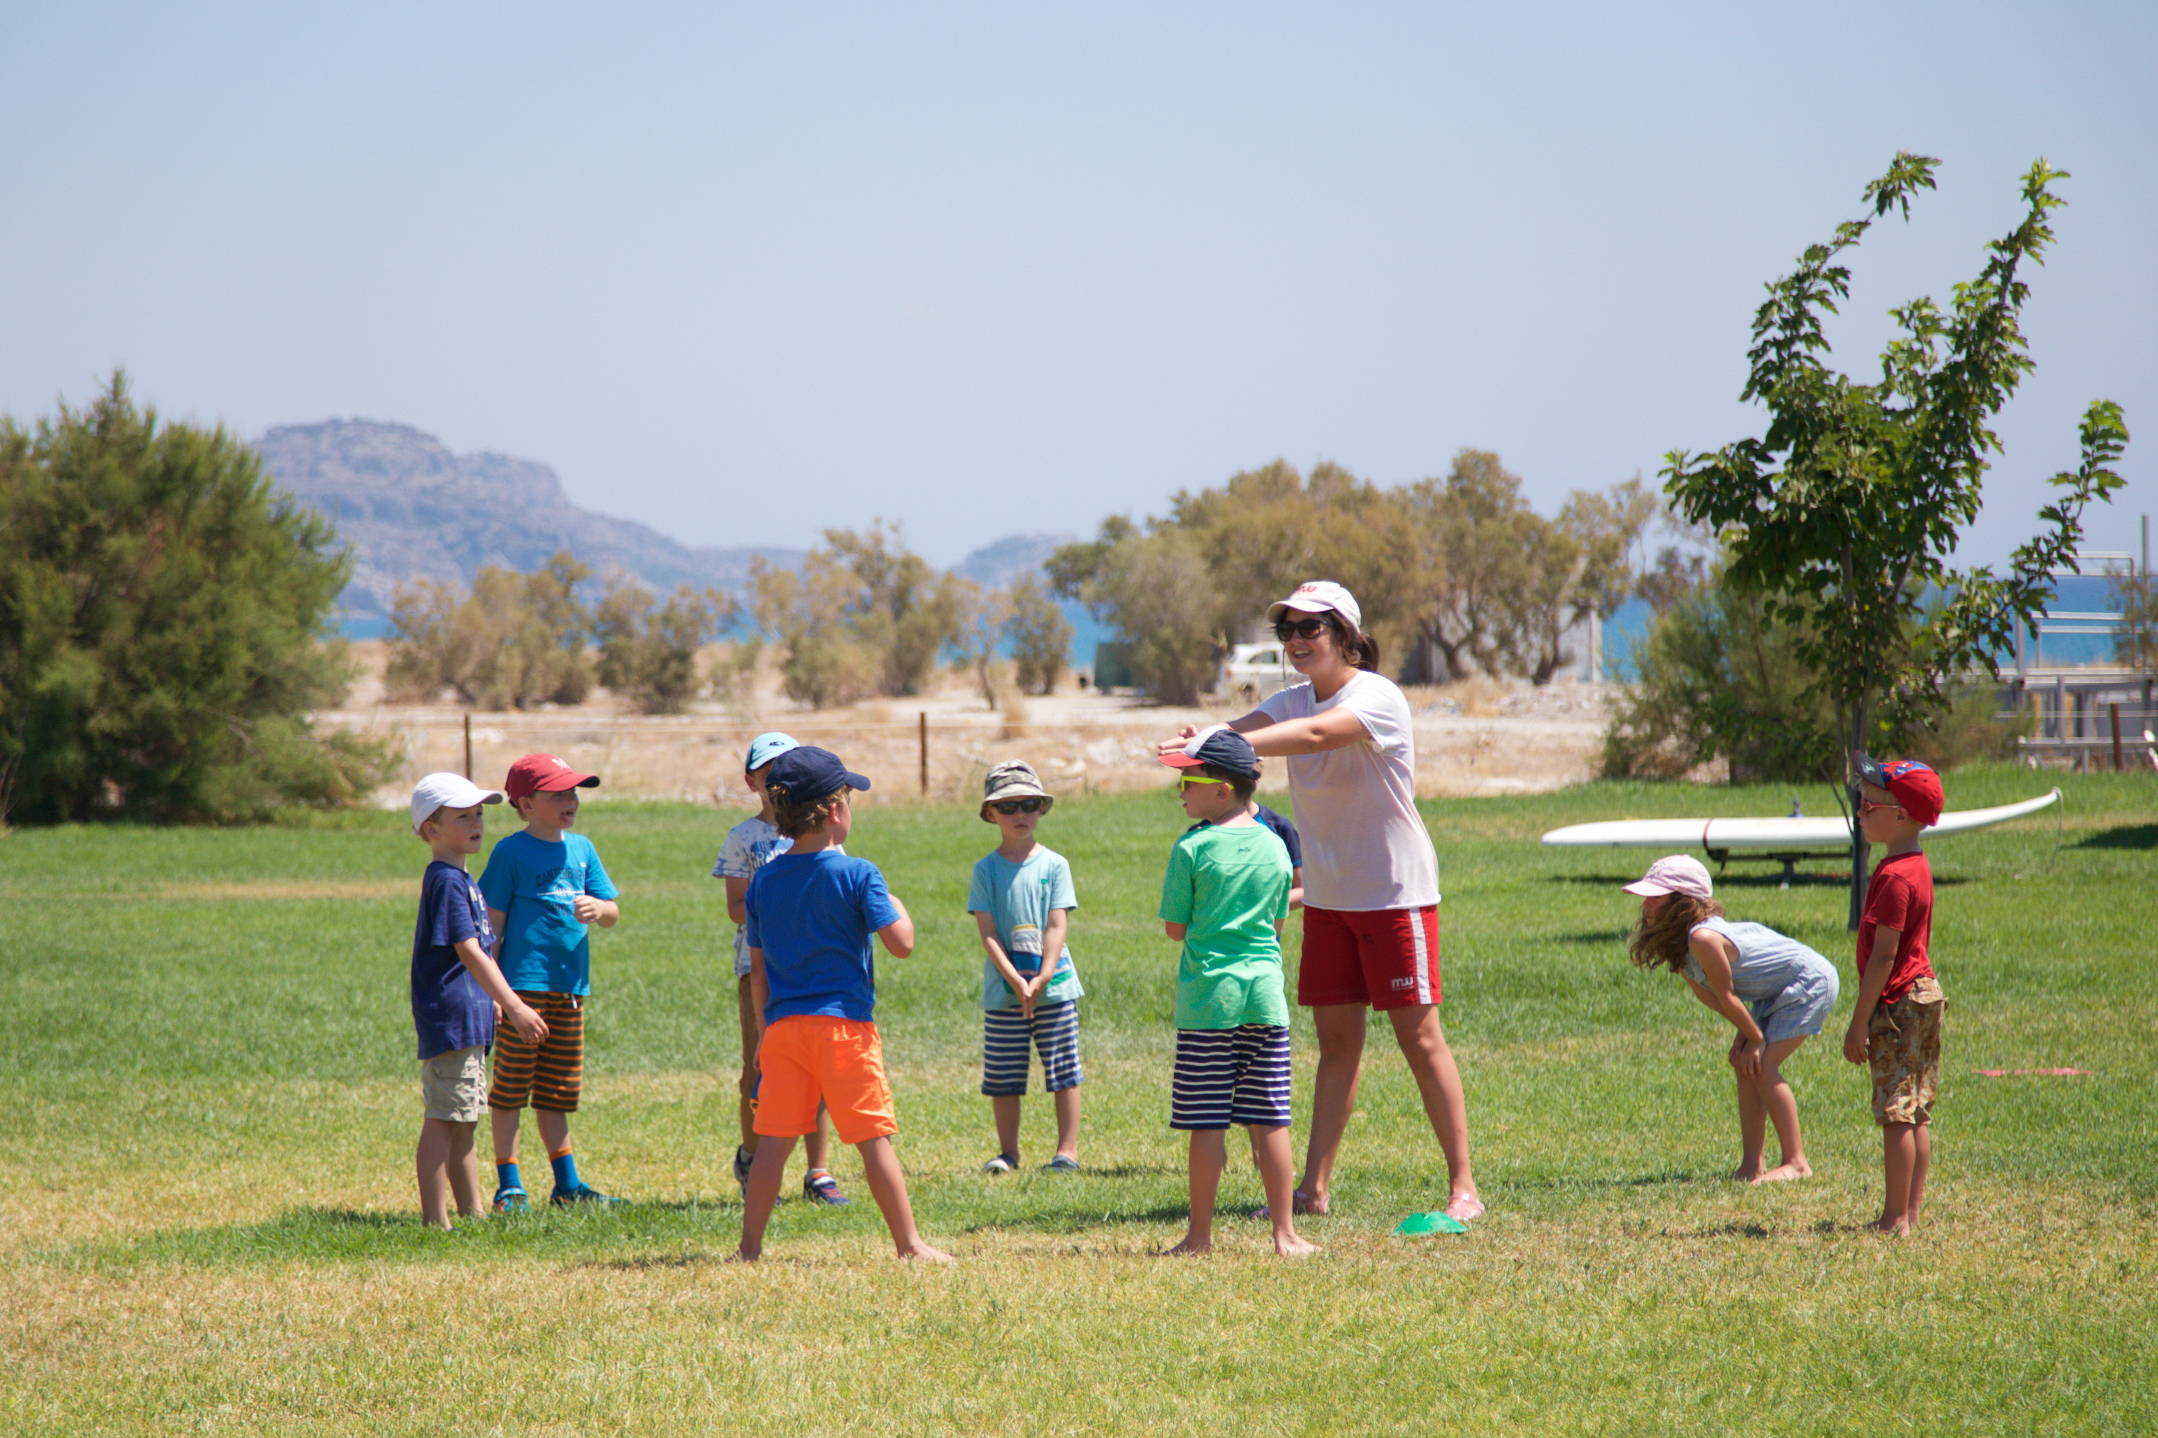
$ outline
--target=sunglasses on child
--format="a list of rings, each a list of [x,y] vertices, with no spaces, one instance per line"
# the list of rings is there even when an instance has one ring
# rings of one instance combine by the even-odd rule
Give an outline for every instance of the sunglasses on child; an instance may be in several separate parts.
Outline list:
[[[1323,618],[1307,618],[1299,621],[1280,621],[1275,624],[1274,632],[1278,641],[1286,641],[1293,637],[1300,637],[1307,640],[1314,639],[1331,628],[1330,624]]]
[[[1007,816],[1011,816],[1023,813],[1032,814],[1041,810],[1044,801],[1039,798],[1031,797],[1019,800],[997,801],[990,806],[998,813]]]
[[[1179,778],[1179,792],[1194,786],[1226,784],[1230,781],[1218,778],[1186,775]]]

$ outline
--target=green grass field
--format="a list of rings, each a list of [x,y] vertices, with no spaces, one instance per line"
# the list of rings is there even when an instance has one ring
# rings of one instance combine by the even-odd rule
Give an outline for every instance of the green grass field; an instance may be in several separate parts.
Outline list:
[[[1951,1000],[1926,1228],[1902,1243],[1865,1234],[1882,1182],[1864,1075],[1837,1053],[1854,986],[1839,885],[1775,886],[1767,866],[1733,867],[1719,890],[1730,909],[1811,942],[1846,969],[1841,1011],[1790,1063],[1816,1179],[1759,1190],[1727,1184],[1738,1142],[1723,1026],[1673,978],[1630,969],[1622,946],[1635,902],[1616,892],[1653,854],[1542,850],[1542,830],[1597,818],[1785,812],[1789,790],[1593,785],[1543,797],[1426,804],[1444,875],[1445,1024],[1466,1079],[1479,1182],[1492,1210],[1466,1237],[1395,1239],[1403,1215],[1445,1201],[1439,1157],[1391,1040],[1376,1032],[1330,1215],[1305,1226],[1326,1254],[1278,1262],[1247,1211],[1259,1184],[1234,1143],[1214,1257],[1156,1260],[1184,1223],[1183,1142],[1166,1127],[1174,950],[1152,918],[1163,857],[1182,820],[1165,794],[1060,802],[1042,836],[1071,859],[1081,895],[1071,940],[1084,977],[1085,1175],[1037,1174],[1053,1133],[1047,1101],[1028,1101],[1026,1171],[993,1181],[975,1171],[995,1145],[978,1073],[980,956],[963,893],[994,832],[964,810],[866,807],[849,848],[878,862],[921,926],[914,957],[880,961],[880,1019],[902,1120],[899,1148],[925,1235],[962,1261],[934,1272],[896,1263],[850,1152],[835,1165],[858,1201],[844,1212],[783,1203],[759,1268],[724,1266],[740,1221],[730,1176],[736,1034],[723,902],[708,867],[732,813],[591,802],[582,820],[623,890],[622,925],[596,937],[587,1100],[574,1128],[586,1177],[636,1201],[612,1213],[542,1213],[435,1234],[419,1227],[410,1166],[419,1108],[405,981],[422,848],[393,813],[238,831],[73,828],[0,837],[0,985],[8,1006],[0,1075],[0,1432],[326,1433],[1323,1432],[2137,1433],[2158,1430],[2158,1182],[2158,1061],[2158,778],[2069,775],[2065,814],[1937,843],[1935,958]],[[2037,794],[2053,779],[2002,767],[1951,774],[1951,808]],[[1300,1145],[1314,1051],[1307,1024],[1296,1032]],[[2089,1077],[1981,1077],[1979,1069],[2090,1069]]]

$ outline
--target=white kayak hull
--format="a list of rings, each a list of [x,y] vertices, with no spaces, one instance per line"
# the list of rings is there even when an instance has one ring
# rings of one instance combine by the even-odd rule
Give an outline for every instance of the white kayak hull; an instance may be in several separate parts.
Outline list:
[[[1846,819],[1800,817],[1632,820],[1612,821],[1567,826],[1544,834],[1542,844],[1555,847],[1643,847],[1681,851],[1698,848],[1710,851],[1848,849],[1852,835]],[[2046,795],[2009,805],[1944,813],[1939,823],[1922,831],[1927,838],[1972,831],[2036,813],[2059,800],[2061,792],[2057,787]]]

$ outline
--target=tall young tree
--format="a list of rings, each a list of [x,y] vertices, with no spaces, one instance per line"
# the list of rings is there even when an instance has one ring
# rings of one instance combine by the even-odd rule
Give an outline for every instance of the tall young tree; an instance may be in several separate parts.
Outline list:
[[[61,410],[29,431],[0,419],[0,742],[0,816],[32,821],[83,820],[102,815],[158,820],[250,820],[284,804],[353,802],[384,772],[385,752],[351,735],[316,733],[307,715],[343,694],[350,668],[327,623],[351,566],[328,521],[275,490],[250,448],[224,431],[160,423],[154,410],[138,410],[118,372],[86,411]]]
[[[2124,482],[2111,468],[2128,441],[2121,410],[2109,400],[2091,403],[2081,423],[2081,463],[2051,480],[2062,494],[2038,516],[2046,528],[2014,552],[2007,575],[1950,566],[1958,532],[1977,515],[1988,455],[2001,449],[1991,421],[2033,366],[2018,322],[2029,292],[2022,266],[2043,262],[2061,173],[2038,160],[2023,179],[2024,218],[2004,238],[1991,242],[1981,274],[1956,288],[1947,309],[1923,297],[1890,311],[1902,331],[1885,349],[1878,381],[1858,382],[1830,368],[1823,320],[1850,294],[1845,255],[1892,208],[1907,220],[1913,195],[1934,188],[1934,159],[1900,152],[1887,173],[1863,192],[1868,211],[1804,252],[1795,271],[1771,284],[1754,320],[1749,377],[1741,398],[1760,402],[1771,416],[1765,433],[1708,453],[1672,452],[1665,488],[1687,520],[1716,524],[1727,538],[1730,582],[1759,590],[1767,620],[1792,628],[1795,652],[1835,707],[1848,780],[1851,755],[1942,709],[1944,680],[1977,667],[1988,672],[2051,595],[2050,570],[2072,561],[2086,504],[2106,500]],[[1854,834],[1851,918],[1855,927],[1864,887],[1866,842]]]

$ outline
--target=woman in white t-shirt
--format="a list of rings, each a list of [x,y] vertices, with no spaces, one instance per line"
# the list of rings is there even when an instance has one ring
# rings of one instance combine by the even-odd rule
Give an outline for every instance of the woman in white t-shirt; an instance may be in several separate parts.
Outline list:
[[[1387,1014],[1449,1166],[1448,1217],[1466,1222],[1484,1214],[1471,1169],[1465,1104],[1459,1073],[1441,1028],[1437,857],[1414,800],[1414,750],[1410,711],[1400,688],[1375,672],[1378,645],[1360,630],[1361,610],[1348,590],[1332,581],[1313,581],[1268,609],[1289,663],[1311,682],[1283,690],[1228,726],[1243,735],[1261,756],[1284,756],[1305,858],[1305,915],[1296,1000],[1313,1011],[1320,1052],[1306,1162],[1294,1196],[1298,1212],[1326,1213],[1333,1166],[1354,1105],[1369,1009]],[[1196,730],[1161,745],[1164,754],[1183,749]]]

